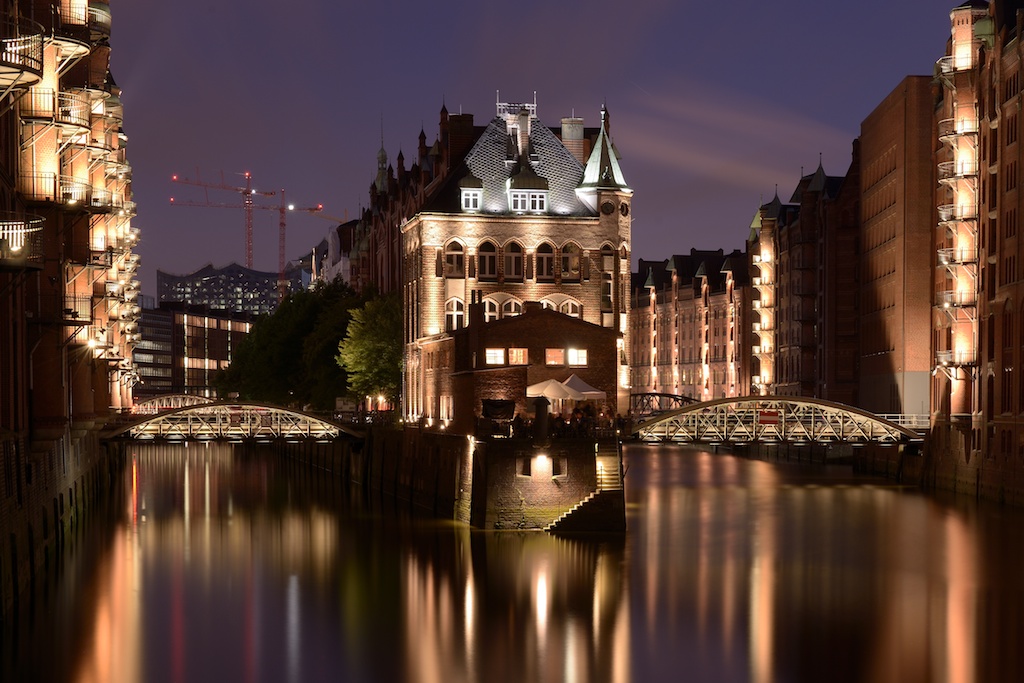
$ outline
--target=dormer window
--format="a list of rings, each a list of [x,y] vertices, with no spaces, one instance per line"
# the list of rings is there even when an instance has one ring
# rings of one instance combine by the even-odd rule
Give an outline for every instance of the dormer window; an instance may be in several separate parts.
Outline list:
[[[462,211],[473,212],[479,211],[482,198],[482,190],[478,189],[464,189],[462,191]]]
[[[529,193],[521,191],[512,191],[510,194],[510,207],[513,212],[526,212],[527,210],[529,199]]]
[[[530,212],[543,213],[546,211],[546,192],[532,192],[529,194]]]

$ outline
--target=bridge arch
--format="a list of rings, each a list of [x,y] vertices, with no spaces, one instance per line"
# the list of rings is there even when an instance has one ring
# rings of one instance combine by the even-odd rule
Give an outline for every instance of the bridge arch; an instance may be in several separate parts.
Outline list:
[[[215,439],[236,440],[308,439],[331,440],[344,436],[362,438],[363,434],[347,426],[300,411],[255,402],[216,401],[170,409],[153,415],[146,415],[104,433],[106,439],[128,438],[143,440],[159,439],[178,440],[211,440]]]
[[[133,405],[131,413],[137,415],[151,415],[159,412],[182,407],[214,403],[216,399],[189,394],[158,395],[148,399],[138,401]]]
[[[670,441],[682,443],[793,442],[843,443],[858,442],[900,443],[923,441],[921,434],[858,408],[835,402],[805,397],[749,396],[737,398],[726,398],[692,404],[634,425],[633,433],[644,441]]]

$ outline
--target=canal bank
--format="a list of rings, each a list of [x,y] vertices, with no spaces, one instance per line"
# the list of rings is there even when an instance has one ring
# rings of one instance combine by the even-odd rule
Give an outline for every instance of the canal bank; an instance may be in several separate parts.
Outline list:
[[[110,493],[119,480],[124,466],[124,451],[116,445],[104,447],[95,430],[67,430],[58,438],[33,443],[30,448],[24,438],[3,439],[3,473],[5,494],[0,502],[0,529],[4,530],[0,543],[0,622],[5,622],[16,608],[21,595],[57,570],[68,547],[68,539],[90,522],[92,512]]]

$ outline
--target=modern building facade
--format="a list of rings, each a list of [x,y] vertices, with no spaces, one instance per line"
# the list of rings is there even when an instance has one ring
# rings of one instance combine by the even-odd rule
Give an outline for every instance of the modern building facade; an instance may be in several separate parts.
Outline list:
[[[750,394],[751,343],[748,332],[751,302],[747,255],[737,250],[730,253],[692,250],[689,255],[675,255],[664,261],[639,261],[639,270],[634,273],[630,320],[631,348],[631,389],[633,393],[659,393],[705,400]]]
[[[474,127],[471,114],[451,117],[442,109],[440,146],[448,151],[432,155],[436,176],[401,226],[401,288],[405,318],[404,416],[409,420],[449,421],[453,418],[454,394],[446,375],[452,368],[452,332],[465,326],[469,303],[477,301],[483,306],[485,323],[521,314],[528,301],[615,332],[619,362],[606,383],[616,387],[613,402],[621,413],[628,407],[628,296],[632,190],[626,185],[610,135],[607,112],[602,108],[600,128],[586,129],[581,118],[564,118],[558,134],[540,122],[535,103],[498,103],[495,117],[486,126]]]
[[[136,400],[143,400],[166,394],[184,394],[212,398],[218,398],[213,382],[216,373],[230,365],[233,353],[252,327],[252,315],[180,302],[161,302],[157,308],[150,301],[143,304],[140,322],[142,339],[135,348],[134,357],[140,380],[135,389]]]
[[[276,309],[281,297],[278,273],[258,271],[233,263],[220,269],[209,264],[189,274],[176,275],[157,270],[157,302],[180,302],[253,315],[270,314]],[[305,267],[289,267],[286,271],[287,291],[301,291],[311,280],[308,260]]]

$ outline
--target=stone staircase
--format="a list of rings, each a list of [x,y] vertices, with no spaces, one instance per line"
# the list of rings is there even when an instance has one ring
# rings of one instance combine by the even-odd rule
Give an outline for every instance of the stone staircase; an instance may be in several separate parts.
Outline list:
[[[598,489],[579,502],[546,527],[545,531],[556,534],[620,533],[626,530],[625,519],[624,490],[617,468],[604,468],[599,464],[597,472]]]

